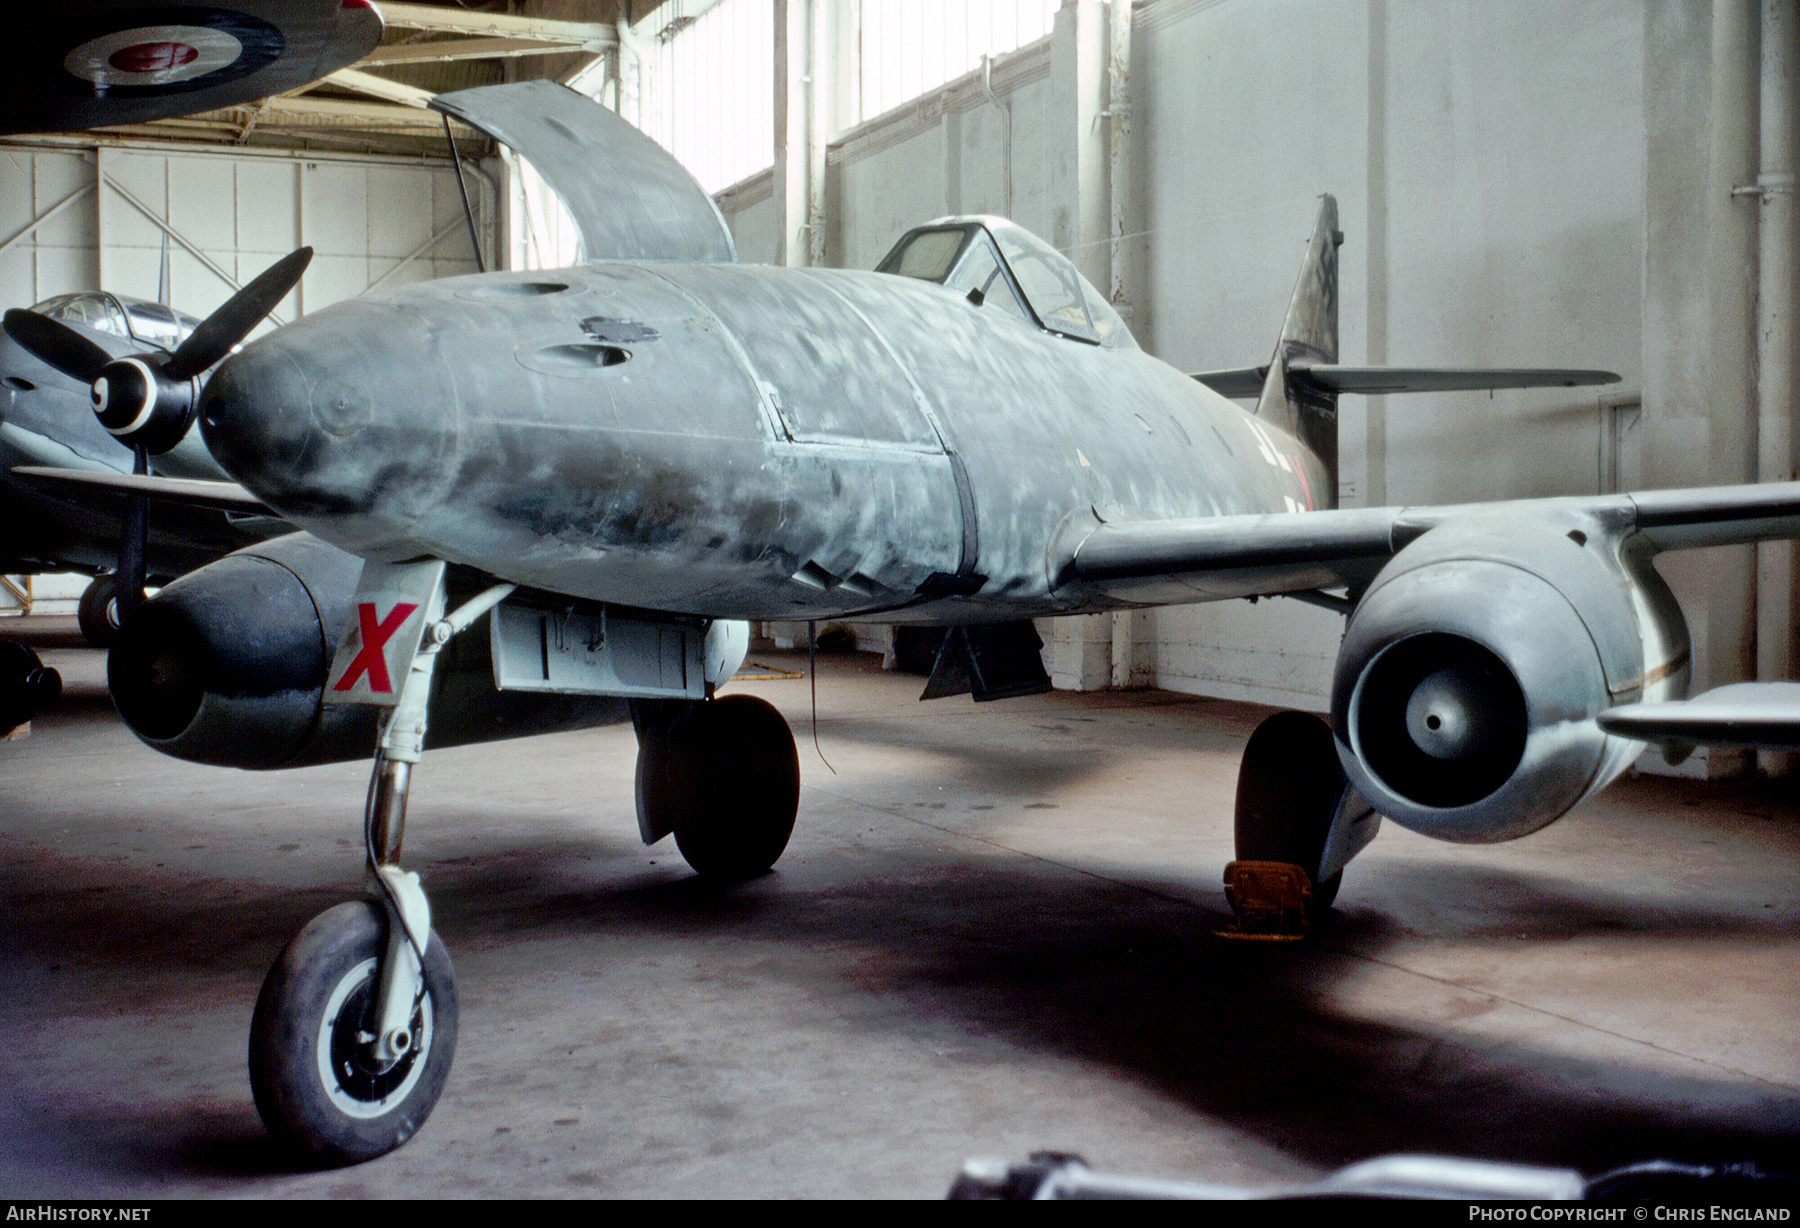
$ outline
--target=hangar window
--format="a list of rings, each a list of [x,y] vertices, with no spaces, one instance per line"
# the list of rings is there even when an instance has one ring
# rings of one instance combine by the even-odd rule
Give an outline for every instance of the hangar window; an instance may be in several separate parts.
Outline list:
[[[775,15],[773,0],[668,0],[623,33],[620,46],[570,82],[621,114],[672,152],[709,193],[717,193],[774,165]],[[833,7],[820,0],[817,9],[826,28],[820,40],[825,79],[817,83],[832,92],[835,121],[830,137],[979,69],[985,56],[1004,55],[1048,36],[1061,0],[850,0]]]
[[[1059,0],[890,0],[853,0],[851,7],[853,42],[850,126],[879,115],[980,68],[984,56],[1002,55],[1049,35]]]
[[[570,81],[573,88],[594,97],[657,141],[690,171],[708,193],[715,193],[771,167],[774,161],[774,0],[670,0],[655,6],[649,18],[622,29],[620,46]]]

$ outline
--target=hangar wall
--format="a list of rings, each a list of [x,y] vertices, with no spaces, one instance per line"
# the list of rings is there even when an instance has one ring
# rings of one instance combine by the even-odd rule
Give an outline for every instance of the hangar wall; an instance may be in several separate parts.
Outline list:
[[[1123,310],[1145,348],[1187,371],[1267,362],[1322,191],[1337,195],[1342,229],[1342,361],[1418,365],[1568,365],[1614,369],[1624,378],[1610,388],[1343,399],[1341,499],[1347,505],[1447,502],[1745,481],[1743,426],[1756,415],[1741,342],[1747,273],[1731,235],[1755,224],[1756,198],[1731,189],[1756,180],[1754,127],[1757,0],[1521,0],[1503,5],[1437,5],[1418,0],[1151,0],[1134,6],[1130,32],[1127,166],[1111,224],[1096,230],[1089,182],[1104,103],[1105,43],[1080,31],[1108,18],[1097,0],[1067,0],[1053,36],[995,62],[989,94],[975,73],[834,139],[827,156],[825,264],[868,268],[906,226],[949,212],[1004,212],[1071,252],[1102,287],[1117,261]],[[1058,686],[1142,685],[1317,709],[1325,707],[1342,620],[1318,609],[1275,599],[1056,621],[1051,638]],[[1693,627],[1697,689],[1746,675],[1747,551],[1711,550],[1663,560]],[[721,198],[747,260],[781,251],[770,193],[753,179]]]
[[[348,158],[241,150],[230,154],[72,143],[10,147],[0,162],[0,295],[7,306],[26,306],[59,293],[96,288],[153,300],[157,298],[165,233],[169,236],[171,306],[204,317],[240,284],[298,246],[310,243],[317,253],[298,289],[276,312],[285,319],[373,288],[476,271],[453,170],[404,159]]]

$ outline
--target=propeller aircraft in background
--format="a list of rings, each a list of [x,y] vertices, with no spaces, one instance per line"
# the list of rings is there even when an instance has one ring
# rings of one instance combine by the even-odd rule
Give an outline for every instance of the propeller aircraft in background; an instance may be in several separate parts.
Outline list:
[[[60,360],[83,372],[76,378],[43,361],[8,334],[0,334],[0,515],[0,575],[82,572],[93,576],[77,607],[82,636],[97,646],[109,646],[134,598],[122,590],[121,575],[136,574],[140,597],[145,583],[162,583],[248,544],[292,531],[273,514],[235,514],[204,507],[166,504],[152,521],[141,502],[105,496],[88,486],[58,490],[24,474],[32,467],[72,468],[96,475],[132,473],[138,455],[96,419],[92,402],[92,364],[100,353],[116,359],[142,352],[163,362],[202,322],[164,305],[98,290],[59,295],[15,316],[29,332],[41,318],[57,322]],[[60,677],[25,644],[0,640],[0,735],[27,721],[60,695]],[[228,481],[191,427],[154,457],[154,473],[160,477]]]

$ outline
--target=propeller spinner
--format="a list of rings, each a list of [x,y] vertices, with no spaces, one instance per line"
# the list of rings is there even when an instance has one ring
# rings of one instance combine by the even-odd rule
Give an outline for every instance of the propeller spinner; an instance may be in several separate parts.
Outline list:
[[[148,473],[148,457],[168,451],[189,432],[198,408],[198,377],[228,354],[297,284],[314,255],[312,247],[302,247],[263,271],[213,312],[171,353],[152,352],[117,358],[63,322],[25,309],[9,309],[4,316],[5,331],[25,349],[61,373],[90,385],[95,413],[102,426],[136,453],[135,473]],[[143,496],[128,497],[120,540],[118,600],[121,622],[141,598],[144,585],[148,511]]]

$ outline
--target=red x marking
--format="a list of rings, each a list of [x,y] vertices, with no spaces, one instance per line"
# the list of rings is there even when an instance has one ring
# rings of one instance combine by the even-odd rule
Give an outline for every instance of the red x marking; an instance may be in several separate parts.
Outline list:
[[[414,603],[397,603],[386,619],[378,621],[374,603],[359,603],[358,610],[362,647],[333,689],[340,692],[349,690],[361,674],[367,672],[371,692],[392,693],[393,689],[383,650],[387,642],[418,606]]]

